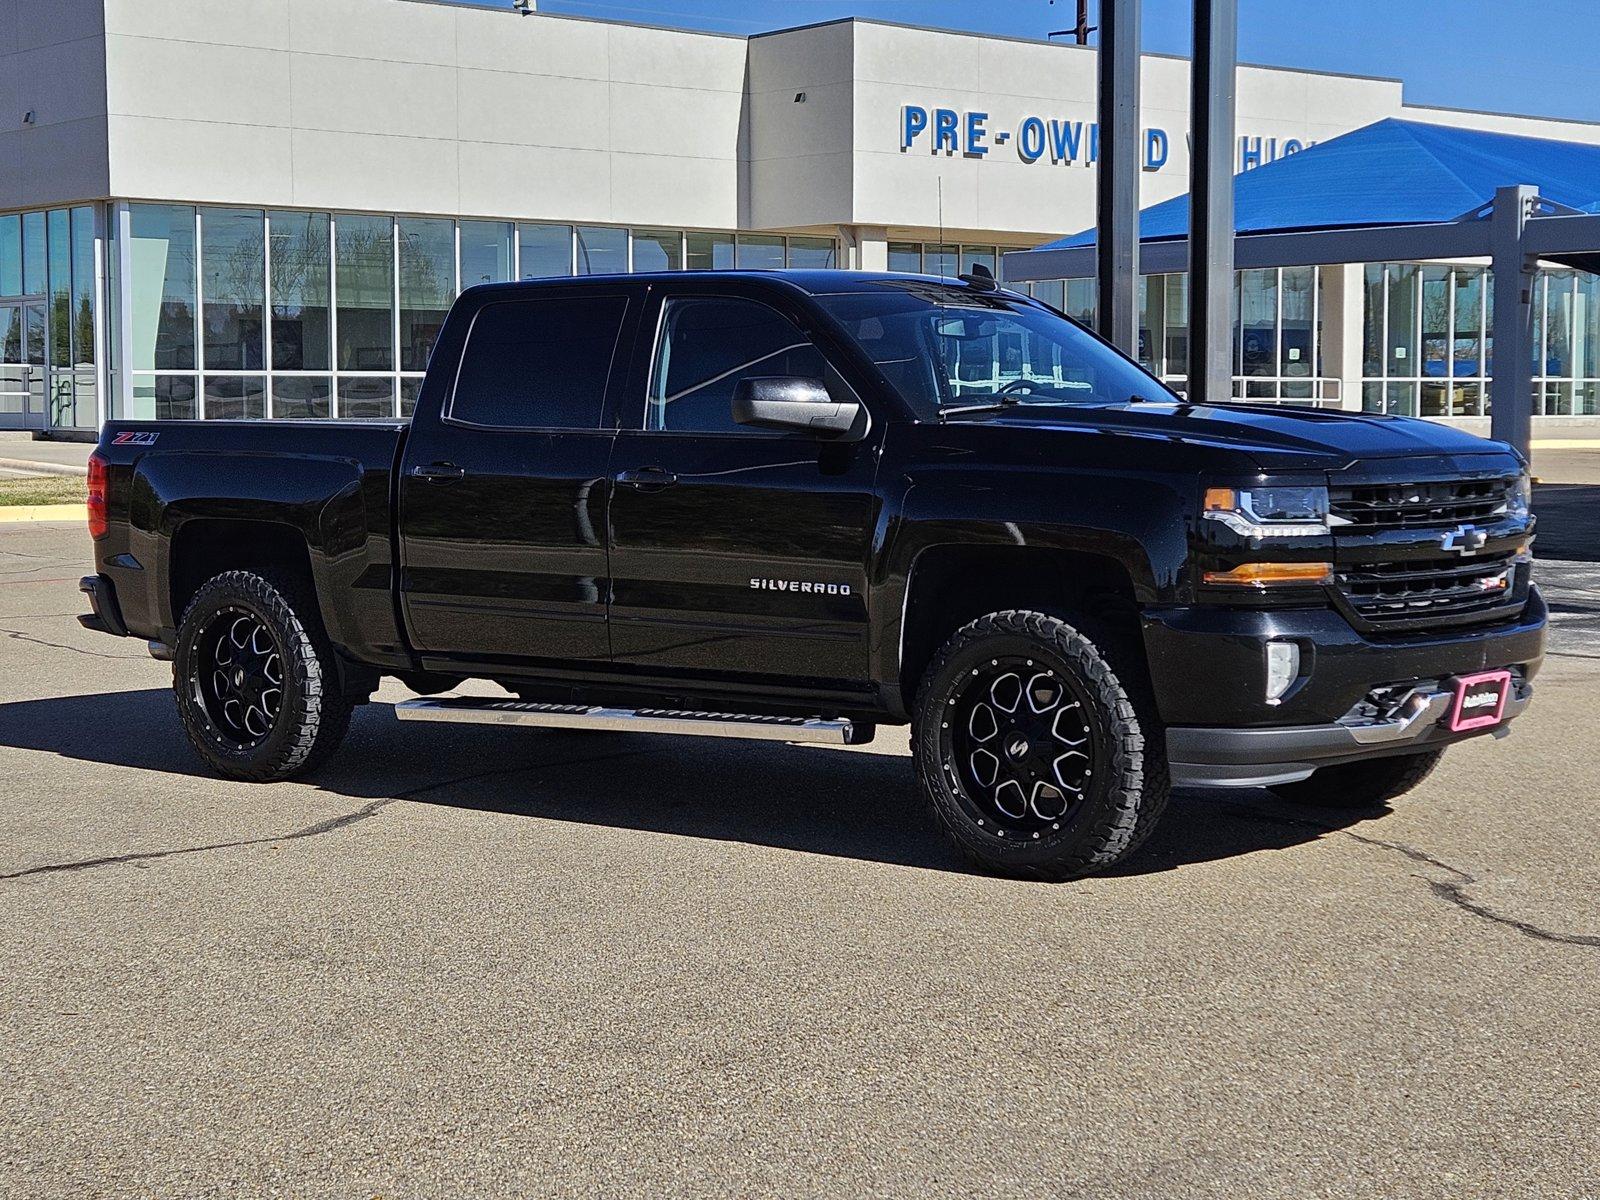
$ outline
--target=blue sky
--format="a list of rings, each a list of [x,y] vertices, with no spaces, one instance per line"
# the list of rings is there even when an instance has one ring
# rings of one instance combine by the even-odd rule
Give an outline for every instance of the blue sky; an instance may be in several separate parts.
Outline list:
[[[1240,0],[1241,55],[1247,62],[1402,78],[1412,103],[1518,112],[1600,121],[1600,59],[1591,52],[1600,42],[1600,0],[1292,0]],[[1031,37],[1074,23],[1074,0],[907,0],[537,0],[541,11],[677,26],[740,34],[849,16]],[[1189,0],[1144,0],[1144,47],[1149,52],[1187,54]],[[473,0],[505,7],[510,0]]]

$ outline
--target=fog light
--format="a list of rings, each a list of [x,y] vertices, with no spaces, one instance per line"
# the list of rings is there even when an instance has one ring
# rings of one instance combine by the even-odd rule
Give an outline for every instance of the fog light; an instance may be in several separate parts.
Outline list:
[[[1266,644],[1267,657],[1266,700],[1268,704],[1277,704],[1298,677],[1300,672],[1300,651],[1297,643],[1273,641]]]

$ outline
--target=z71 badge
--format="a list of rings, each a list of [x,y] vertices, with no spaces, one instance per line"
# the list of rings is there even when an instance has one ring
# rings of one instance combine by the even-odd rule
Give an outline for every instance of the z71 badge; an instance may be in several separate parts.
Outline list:
[[[157,431],[126,431],[116,435],[112,440],[112,445],[153,445],[160,435]]]
[[[750,589],[832,595],[851,595],[852,591],[850,584],[844,584],[757,578],[751,578]]]

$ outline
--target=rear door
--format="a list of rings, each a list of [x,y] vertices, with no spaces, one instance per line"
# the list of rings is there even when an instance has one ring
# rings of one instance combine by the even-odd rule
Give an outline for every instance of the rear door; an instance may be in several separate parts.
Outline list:
[[[804,311],[734,291],[733,285],[687,283],[657,289],[644,328],[656,331],[653,349],[641,344],[612,461],[611,539],[613,652],[618,664],[681,680],[707,675],[784,689],[843,691],[865,686],[868,648],[867,561],[877,513],[874,484],[880,423],[856,441],[828,440],[737,425],[730,414],[733,389],[743,377],[794,375],[823,379],[830,388],[846,387],[806,331]]]
[[[417,408],[400,481],[401,593],[411,640],[435,670],[475,662],[524,664],[603,661],[610,657],[605,614],[609,579],[606,544],[607,468],[614,431],[600,428],[606,397],[642,307],[643,288],[624,283],[593,288],[541,287],[490,291],[472,319],[457,373],[447,380],[431,370]]]

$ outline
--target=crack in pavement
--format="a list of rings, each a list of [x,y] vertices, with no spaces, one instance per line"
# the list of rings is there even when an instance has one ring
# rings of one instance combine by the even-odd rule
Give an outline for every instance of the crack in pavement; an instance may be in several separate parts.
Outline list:
[[[436,790],[489,778],[545,769],[578,766],[648,754],[647,749],[550,762],[544,762],[474,772],[434,782],[371,801],[354,810],[281,835],[100,857],[45,865],[0,875],[0,883],[39,875],[64,873],[199,853],[306,839],[338,831],[369,819],[393,803],[416,798]]]
[[[141,660],[146,656],[140,655],[128,655],[114,654],[80,648],[35,637],[16,630],[0,628],[0,635],[4,635],[6,638],[71,652],[82,655],[115,660],[132,661]]]
[[[1467,889],[1480,881],[1476,877],[1414,846],[1375,838],[1318,822],[1271,813],[1248,805],[1224,802],[1223,807],[1236,814],[1286,826],[1312,829],[1328,834],[1341,835],[1368,846],[1397,853],[1412,861],[1432,867],[1456,877],[1448,881],[1424,879],[1434,894],[1453,906],[1480,919],[1514,929],[1530,938],[1565,945],[1600,947],[1600,936],[1555,932],[1496,911],[1466,894]]]

